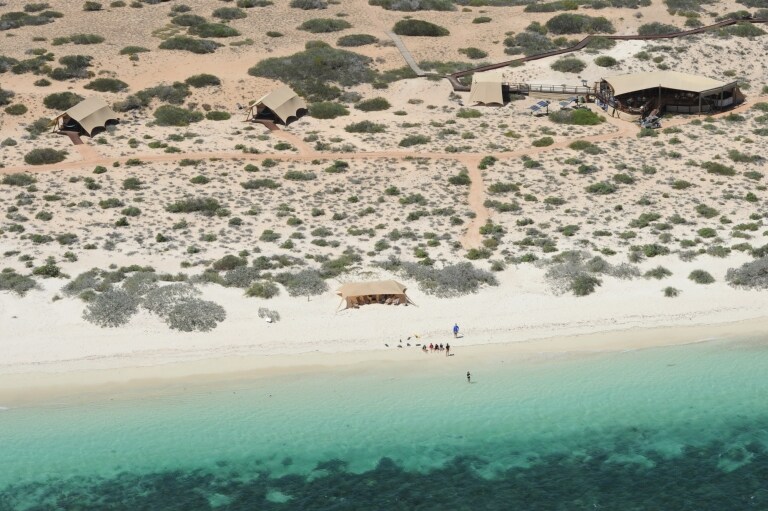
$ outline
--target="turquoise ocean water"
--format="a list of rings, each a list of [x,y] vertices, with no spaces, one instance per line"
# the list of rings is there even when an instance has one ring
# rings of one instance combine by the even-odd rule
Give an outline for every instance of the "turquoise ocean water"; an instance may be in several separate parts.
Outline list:
[[[470,368],[429,353],[418,363],[386,363],[274,376],[200,386],[177,386],[149,394],[92,400],[87,404],[45,404],[0,411],[0,510],[493,510],[768,510],[768,341],[752,340],[712,342],[628,352],[475,360]],[[465,369],[472,370],[474,384],[466,384]]]

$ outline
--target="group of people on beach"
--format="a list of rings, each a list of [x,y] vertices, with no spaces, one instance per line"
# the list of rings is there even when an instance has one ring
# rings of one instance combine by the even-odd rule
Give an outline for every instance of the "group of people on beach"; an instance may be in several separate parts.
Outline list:
[[[440,344],[435,343],[431,343],[428,345],[424,344],[422,347],[422,351],[426,353],[427,352],[441,352],[445,351],[445,355],[449,357],[450,351],[450,346],[447,342],[444,346],[441,342]]]

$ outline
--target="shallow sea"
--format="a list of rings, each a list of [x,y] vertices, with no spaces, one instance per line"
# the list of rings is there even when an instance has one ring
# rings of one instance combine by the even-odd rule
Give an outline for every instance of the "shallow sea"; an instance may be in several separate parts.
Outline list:
[[[0,510],[512,510],[768,510],[768,341],[752,340],[718,341],[637,351],[474,359],[469,367],[428,354],[418,363],[389,362],[251,378],[207,385],[180,385],[114,398],[95,397],[84,403],[60,402],[0,410]],[[473,383],[467,384],[465,370],[472,370]]]

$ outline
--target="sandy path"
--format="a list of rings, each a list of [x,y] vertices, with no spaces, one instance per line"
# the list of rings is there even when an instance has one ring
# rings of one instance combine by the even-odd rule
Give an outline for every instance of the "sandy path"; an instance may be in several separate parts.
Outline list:
[[[137,158],[147,163],[174,162],[187,158],[244,161],[242,160],[261,161],[268,158],[272,159],[292,161],[310,161],[316,159],[346,159],[350,160],[419,158],[453,160],[466,165],[471,181],[468,197],[468,206],[476,214],[469,224],[461,242],[465,249],[479,247],[483,240],[478,229],[490,219],[492,213],[484,206],[485,198],[485,185],[481,171],[478,167],[481,160],[486,154],[464,154],[408,151],[341,152],[328,154],[316,151],[299,136],[283,130],[271,132],[277,137],[293,145],[299,153],[262,153],[258,154],[231,152],[203,152],[135,155],[128,157],[108,158],[99,153],[97,147],[85,144],[73,147],[82,159],[50,165],[8,167],[0,169],[0,174],[24,171],[34,173],[82,168],[86,165],[110,165],[114,162],[124,163],[128,160]],[[614,126],[617,130],[606,134],[565,139],[545,147],[531,147],[516,151],[489,153],[487,155],[500,159],[505,159],[538,154],[557,149],[567,148],[569,144],[576,140],[583,140],[591,142],[600,142],[636,136],[640,128],[631,121],[606,116],[606,122]],[[768,101],[768,96],[758,96],[751,101],[731,110],[710,115],[715,118],[743,111],[751,107],[754,103]],[[700,118],[700,116],[679,117],[664,123],[666,127],[683,125]]]

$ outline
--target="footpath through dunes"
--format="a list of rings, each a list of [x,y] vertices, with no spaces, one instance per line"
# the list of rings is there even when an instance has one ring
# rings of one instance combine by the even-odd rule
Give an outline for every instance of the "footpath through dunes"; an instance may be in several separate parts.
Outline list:
[[[91,165],[111,166],[115,163],[122,165],[131,160],[139,159],[145,163],[161,163],[178,162],[185,159],[211,159],[235,161],[262,161],[268,159],[300,162],[304,161],[342,159],[353,160],[397,160],[416,159],[449,160],[464,164],[471,181],[467,197],[468,205],[475,216],[468,225],[461,242],[465,249],[480,247],[482,240],[479,230],[493,215],[485,206],[486,187],[479,164],[483,157],[490,156],[500,160],[535,155],[558,149],[565,149],[574,141],[581,140],[595,143],[634,137],[640,128],[630,121],[606,116],[606,121],[617,129],[612,132],[599,135],[565,138],[545,147],[530,147],[515,151],[480,153],[463,153],[399,151],[343,152],[326,153],[317,151],[296,134],[281,130],[271,132],[274,136],[291,144],[297,149],[297,153],[247,153],[231,151],[213,152],[189,152],[154,154],[141,154],[117,157],[106,157],[98,152],[98,147],[85,144],[73,146],[80,159],[53,164],[33,166],[26,165],[0,168],[0,175],[20,172],[41,173],[54,171],[79,169]],[[752,104],[768,100],[768,96],[758,96],[733,109],[709,116],[715,118],[748,109]],[[664,123],[668,126],[683,125],[701,117],[692,115],[678,117]]]

